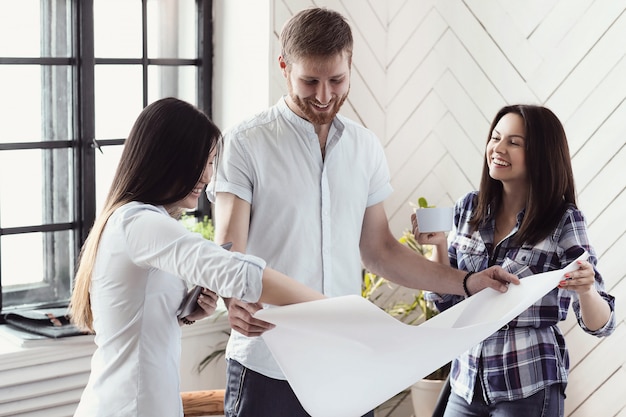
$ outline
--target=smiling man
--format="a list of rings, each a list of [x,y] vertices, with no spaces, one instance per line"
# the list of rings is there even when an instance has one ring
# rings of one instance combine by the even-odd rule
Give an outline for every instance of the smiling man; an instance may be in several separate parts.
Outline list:
[[[285,24],[280,37],[282,50],[278,60],[279,68],[286,79],[288,94],[267,110],[240,124],[225,134],[223,151],[213,181],[208,187],[209,199],[215,203],[215,239],[217,243],[233,242],[233,251],[244,252],[262,257],[274,268],[331,297],[361,293],[362,266],[401,285],[463,294],[464,273],[427,260],[401,244],[390,232],[383,202],[392,192],[388,167],[379,139],[368,129],[338,114],[349,93],[353,42],[351,30],[344,17],[338,13],[324,8],[310,8],[297,13]],[[225,410],[227,417],[294,417],[307,416],[260,335],[272,326],[251,316],[263,305],[247,304],[232,299],[227,301],[232,332],[227,349],[227,380]],[[473,275],[466,283],[473,293],[488,286],[506,292],[505,281],[517,282],[517,278],[493,267]]]

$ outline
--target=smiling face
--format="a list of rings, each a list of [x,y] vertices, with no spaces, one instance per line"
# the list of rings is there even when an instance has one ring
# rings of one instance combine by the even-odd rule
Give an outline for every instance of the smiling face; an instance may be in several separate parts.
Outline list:
[[[350,62],[346,52],[329,57],[303,57],[289,64],[279,57],[279,64],[287,80],[288,92],[287,103],[291,110],[314,125],[329,125],[336,115],[347,97],[350,86]]]
[[[197,208],[198,204],[198,200],[202,194],[205,187],[209,182],[213,172],[213,162],[215,155],[216,151],[213,150],[210,155],[206,165],[198,182],[191,192],[184,198],[173,204],[172,206],[183,209],[188,210],[193,210]]]
[[[528,180],[526,165],[525,136],[526,134],[524,120],[519,114],[513,113],[506,113],[498,122],[492,132],[491,137],[487,144],[486,151],[487,164],[489,168],[489,174],[493,179],[498,180],[506,184],[514,184],[527,186]]]

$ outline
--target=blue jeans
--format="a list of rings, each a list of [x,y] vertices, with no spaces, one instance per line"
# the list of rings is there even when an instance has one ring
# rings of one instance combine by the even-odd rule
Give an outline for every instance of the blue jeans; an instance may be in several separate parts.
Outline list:
[[[464,399],[452,392],[449,397],[445,412],[444,417],[563,417],[564,413],[564,395],[559,384],[553,384],[529,397],[513,401],[504,401],[491,404],[487,404],[482,397],[479,386],[477,385],[472,403],[468,405]]]
[[[225,417],[310,417],[308,413],[304,410],[287,381],[270,378],[246,368],[238,362],[233,360],[227,360],[227,376],[225,398]],[[375,413],[371,412],[362,417],[373,417]]]

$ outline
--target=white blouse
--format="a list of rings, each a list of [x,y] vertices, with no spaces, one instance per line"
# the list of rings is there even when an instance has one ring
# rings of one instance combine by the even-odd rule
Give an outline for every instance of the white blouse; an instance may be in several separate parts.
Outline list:
[[[94,322],[96,350],[92,359],[90,377],[74,416],[151,416],[182,416],[179,381],[179,369],[181,349],[181,330],[176,316],[189,284],[206,287],[225,297],[251,302],[258,302],[262,287],[262,273],[266,263],[257,257],[227,251],[196,233],[189,232],[181,223],[170,217],[164,208],[133,202],[118,209],[109,219],[102,235],[93,272],[90,293]]]

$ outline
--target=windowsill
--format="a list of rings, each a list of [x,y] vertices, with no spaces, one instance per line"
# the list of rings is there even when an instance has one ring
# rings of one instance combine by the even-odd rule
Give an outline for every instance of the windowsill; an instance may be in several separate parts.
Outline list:
[[[79,401],[90,374],[91,359],[96,347],[93,341],[93,336],[73,336],[60,339],[45,339],[39,344],[32,342],[29,347],[21,346],[22,340],[7,340],[4,336],[7,325],[0,325],[0,416],[19,415],[72,415]],[[198,364],[214,347],[223,345],[229,325],[227,315],[222,313],[216,313],[211,317],[199,321],[192,325],[182,327],[181,384],[181,391],[190,391],[206,389],[221,388],[225,386],[225,368],[221,362],[213,364],[202,372],[198,372]]]
[[[16,333],[8,329],[9,325],[1,324],[0,329],[0,372],[11,369],[58,361],[80,357],[91,357],[96,347],[93,341],[93,335],[73,336],[57,339],[48,338],[32,341],[27,340],[22,343],[15,337]],[[228,331],[229,327],[227,316],[223,307],[217,310],[212,316],[196,322],[193,326],[182,326],[182,339],[210,333]],[[26,339],[28,339],[28,333],[25,333]]]

